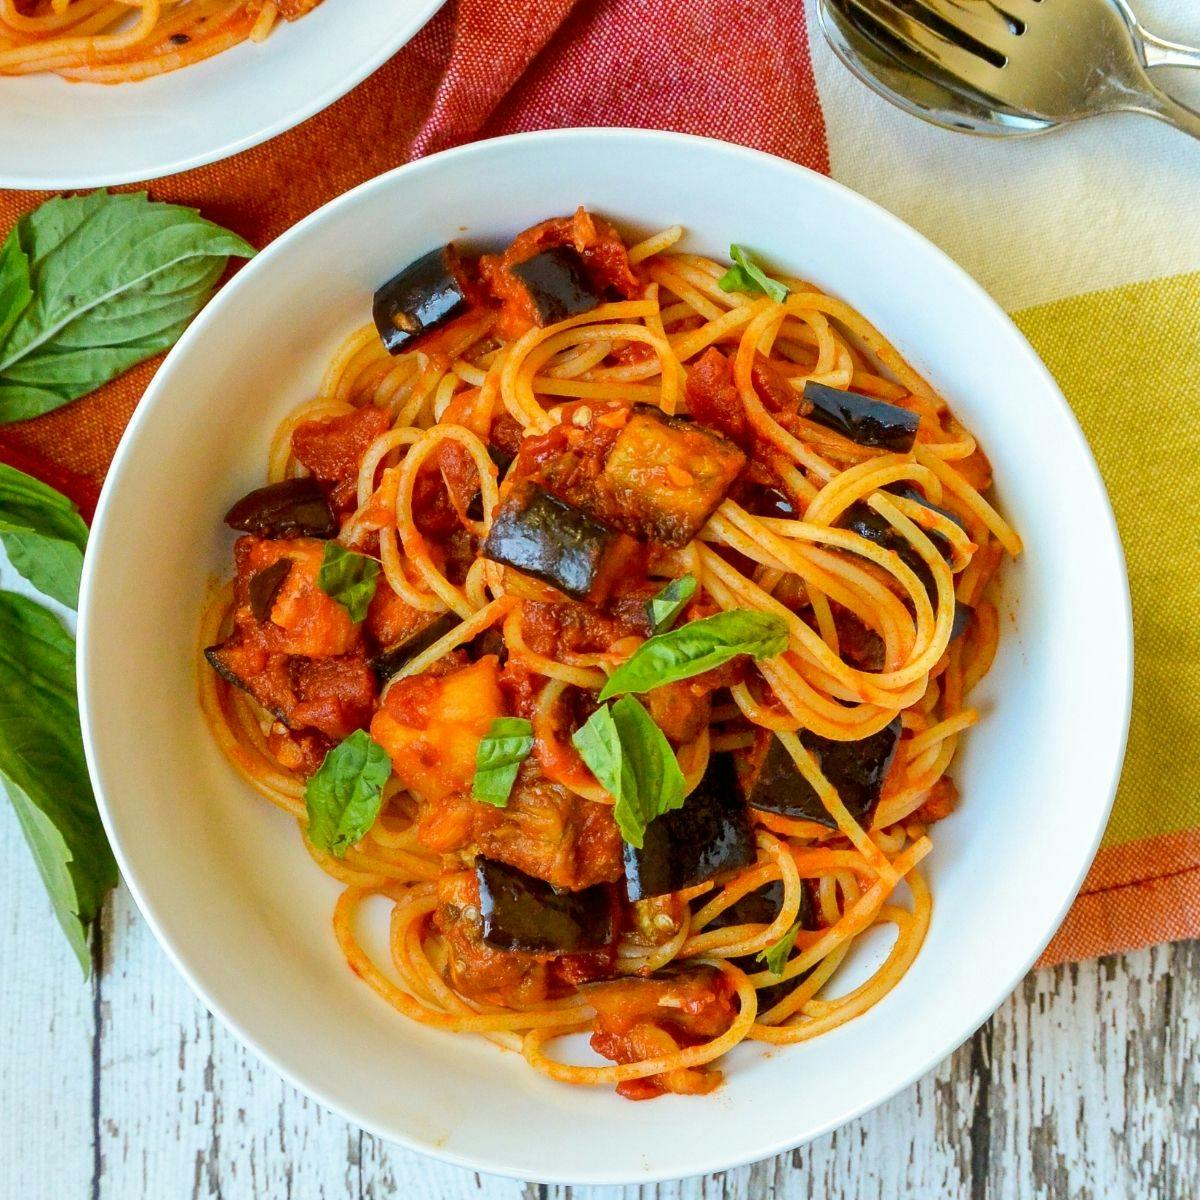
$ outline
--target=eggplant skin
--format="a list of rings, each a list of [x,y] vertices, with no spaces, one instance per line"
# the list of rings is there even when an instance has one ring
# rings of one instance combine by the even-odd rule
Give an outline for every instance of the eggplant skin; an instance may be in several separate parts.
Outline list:
[[[561,245],[553,247],[509,267],[509,271],[524,287],[536,312],[539,325],[544,327],[592,310],[600,305],[602,298],[593,288],[582,256],[571,246]]]
[[[756,857],[755,839],[748,810],[739,791],[733,755],[725,751],[711,755],[704,776],[681,808],[659,815],[647,825],[642,849],[624,844],[627,898],[632,901],[668,894],[710,879],[721,872],[752,864]]]
[[[918,413],[853,392],[841,390],[810,381],[805,384],[803,396],[813,407],[807,418],[830,429],[858,444],[903,453],[910,451],[915,441],[919,420]]]
[[[775,920],[782,906],[783,886],[779,880],[775,880],[745,895],[721,912],[704,926],[705,931],[750,923],[769,924]],[[796,919],[803,930],[814,930],[818,928],[817,914],[809,886],[802,881],[800,893],[800,905]],[[695,898],[691,904],[696,912],[713,898],[711,893]]]
[[[484,557],[519,570],[555,587],[574,599],[587,599],[600,577],[606,555],[619,537],[614,531],[577,508],[552,496],[536,485],[526,484],[514,489],[498,508],[491,528],[481,548]]]
[[[236,674],[222,656],[222,652],[226,650],[226,642],[204,648],[203,654],[206,660],[215,672],[228,684],[245,692],[253,698],[258,699],[251,687],[249,681]],[[274,718],[285,725],[290,725],[285,712],[278,708],[269,710]]]
[[[466,292],[457,251],[451,243],[432,251],[411,263],[376,291],[373,302],[373,319],[388,354],[396,355],[411,347],[420,336],[448,322],[467,310],[470,305]]]
[[[885,549],[893,550],[914,573],[931,599],[936,600],[936,585],[930,568],[908,541],[894,529],[888,521],[863,501],[857,501],[848,507],[837,523],[842,527]],[[931,503],[915,489],[895,487],[882,489],[906,498],[915,500],[950,519],[962,528],[962,522],[957,516]],[[970,607],[956,600],[950,642],[955,641],[968,627],[973,611]],[[944,557],[948,555],[950,548],[945,538],[935,531],[925,531],[933,544]]]
[[[320,485],[310,477],[286,480],[251,491],[234,504],[225,516],[225,523],[233,529],[269,539],[277,539],[304,536],[327,539],[336,536],[339,527],[337,520]]]
[[[369,660],[369,665],[381,684],[385,683],[408,662],[427,649],[459,624],[460,620],[456,614],[446,613],[436,617],[422,628],[412,633],[409,637],[382,650]]]
[[[842,742],[832,741],[807,730],[800,733],[800,741],[815,757],[826,779],[834,788],[854,819],[865,828],[869,828],[887,775],[900,742],[901,722],[899,716],[878,732],[860,741]],[[745,797],[751,807],[837,829],[837,823],[826,810],[818,795],[800,773],[787,750],[777,738],[772,737],[764,760]]]
[[[562,891],[509,865],[481,857],[475,859],[475,870],[479,888],[484,943],[496,949],[558,954],[605,948],[615,937],[613,914],[613,890],[609,885],[599,884],[574,892]]]
[[[249,606],[255,619],[261,623],[265,623],[269,620],[276,596],[290,573],[294,561],[287,557],[283,557],[269,567],[255,573],[249,580],[247,589]]]

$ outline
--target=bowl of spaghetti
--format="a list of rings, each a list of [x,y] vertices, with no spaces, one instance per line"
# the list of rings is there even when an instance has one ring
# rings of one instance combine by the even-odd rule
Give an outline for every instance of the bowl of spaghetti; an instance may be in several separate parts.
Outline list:
[[[402,0],[381,6],[368,0],[140,0],[0,0],[0,187],[61,190],[146,180],[200,166],[245,150],[293,127],[340,98],[402,47],[440,6],[440,0]]]
[[[1002,1001],[1054,933],[1090,862],[1116,788],[1131,695],[1130,619],[1120,546],[1103,488],[1076,423],[1038,358],[994,304],[932,245],[865,200],[795,165],[725,144],[657,132],[580,130],[518,136],[455,150],[386,175],[331,204],[271,246],[204,313],[165,363],[120,446],[94,528],[80,608],[80,693],[92,775],[126,880],[159,939],[204,1002],[285,1077],[376,1134],[475,1169],[555,1182],[631,1183],[717,1170],[797,1146],[882,1101],[948,1055]]]

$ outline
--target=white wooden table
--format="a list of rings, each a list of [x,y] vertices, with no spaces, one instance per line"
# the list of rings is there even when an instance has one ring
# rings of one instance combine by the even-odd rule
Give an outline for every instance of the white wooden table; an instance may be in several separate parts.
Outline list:
[[[9,850],[0,884],[0,1200],[489,1200],[597,1200],[601,1196],[759,1200],[812,1196],[824,1200],[1069,1198],[1073,1200],[1188,1200],[1200,1194],[1200,941],[1033,973],[976,1037],[925,1079],[868,1116],[794,1153],[724,1174],[626,1192],[515,1183],[444,1166],[368,1136],[304,1098],[248,1053],[196,1001],[165,958],[123,888],[109,905],[93,949],[98,969],[86,984],[55,925],[10,810],[0,807],[0,834]]]

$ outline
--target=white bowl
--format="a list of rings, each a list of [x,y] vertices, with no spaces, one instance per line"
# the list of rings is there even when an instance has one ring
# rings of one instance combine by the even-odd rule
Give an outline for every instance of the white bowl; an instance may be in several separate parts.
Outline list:
[[[826,178],[762,153],[686,136],[623,130],[569,130],[482,142],[420,161],[362,186],[301,222],[240,273],[191,328],[159,371],[122,442],[102,498],[85,567],[80,626],[80,694],[92,776],[123,873],[149,924],[198,995],[242,1039],[298,1087],[370,1131],[458,1164],[526,1179],[583,1183],[641,1182],[718,1170],[795,1147],[881,1102],[946,1057],[1000,1004],[1042,950],[1071,902],[1104,828],[1122,759],[1131,692],[1131,623],[1121,549],[1103,486],[1078,426],[1043,365],[1004,314],[958,267],[898,219]],[[635,1106],[610,1092],[554,1084],[488,1043],[418,1027],[390,1009],[348,970],[331,936],[330,912],[339,888],[308,861],[293,824],[240,781],[209,739],[196,700],[195,626],[211,576],[228,571],[230,538],[220,519],[229,502],[262,480],[269,438],[279,418],[307,398],[339,339],[369,318],[372,290],[403,264],[449,237],[500,242],[535,221],[583,202],[638,232],[682,222],[694,246],[719,256],[732,239],[750,244],[776,265],[813,280],[862,310],[942,389],[991,455],[1002,505],[1026,540],[1026,556],[1004,570],[1001,651],[977,698],[985,720],[969,733],[953,772],[965,795],[961,811],[937,826],[928,870],[936,903],[928,938],[912,969],[881,1003],[853,1022],[809,1043],[769,1052],[747,1043],[730,1055],[726,1084],[709,1098],[668,1097]]]
[[[110,185],[152,179],[207,164],[248,149],[295,126],[339,99],[405,45],[445,0],[326,0],[316,9],[294,24],[282,20],[262,44],[244,43],[194,66],[137,83],[112,86],[69,82],[54,76],[0,77],[0,187],[56,190]]]

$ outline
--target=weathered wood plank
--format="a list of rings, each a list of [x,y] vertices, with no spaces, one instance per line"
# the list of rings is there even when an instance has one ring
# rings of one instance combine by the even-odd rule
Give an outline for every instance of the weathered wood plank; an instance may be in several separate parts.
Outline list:
[[[103,1170],[97,1200],[125,1200],[132,1196],[235,1200],[290,1198],[333,1200],[358,1196],[357,1131],[299,1094],[251,1055],[197,1002],[165,957],[122,888],[111,907],[109,965],[102,982],[100,1127]]]
[[[84,980],[79,965],[57,925],[34,862],[27,851],[14,813],[0,792],[0,842],[8,848],[0,878],[0,1086],[0,1197],[86,1197],[93,1176],[92,1125],[93,985]]]

